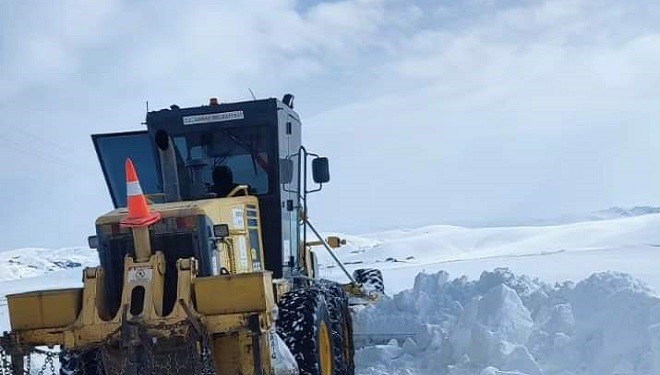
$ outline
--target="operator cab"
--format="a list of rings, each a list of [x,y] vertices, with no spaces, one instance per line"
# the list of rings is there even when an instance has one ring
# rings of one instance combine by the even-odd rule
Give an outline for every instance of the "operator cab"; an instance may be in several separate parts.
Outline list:
[[[115,208],[126,206],[125,160],[130,156],[136,165],[144,192],[152,202],[161,203],[181,200],[186,201],[225,197],[237,185],[246,185],[250,194],[259,198],[264,249],[268,249],[265,255],[265,267],[277,277],[287,276],[296,262],[298,243],[297,222],[297,210],[300,205],[298,179],[298,155],[301,145],[301,125],[299,117],[290,106],[277,99],[268,99],[222,104],[213,99],[207,106],[180,108],[175,105],[163,110],[148,112],[146,121],[147,131],[93,135],[93,140]],[[163,148],[173,149],[168,158],[163,156]]]
[[[230,106],[262,111],[272,104],[271,113],[256,113],[251,116],[246,114],[247,110],[224,112],[218,114],[232,113],[224,118],[208,114],[209,110],[222,111],[227,105],[207,106],[183,109],[174,106],[170,109],[147,113],[147,131],[94,135],[93,139],[115,207],[125,207],[126,197],[123,164],[126,157],[131,157],[139,170],[143,188],[153,202],[168,201],[164,195],[164,182],[162,161],[158,151],[162,143],[173,142],[180,197],[175,200],[192,200],[221,197],[230,191],[227,186],[247,185],[253,195],[264,196],[277,191],[279,162],[280,155],[290,164],[292,154],[297,153],[300,145],[300,123],[296,114],[291,109],[276,105],[281,103],[273,99],[242,103],[234,103]],[[280,118],[278,111],[287,112],[287,128],[282,132],[278,130]],[[285,186],[295,181],[281,181]]]

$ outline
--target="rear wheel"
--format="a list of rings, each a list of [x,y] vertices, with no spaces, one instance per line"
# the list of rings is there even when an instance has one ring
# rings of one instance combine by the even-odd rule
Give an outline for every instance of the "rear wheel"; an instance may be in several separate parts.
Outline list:
[[[354,358],[353,336],[352,321],[349,306],[348,295],[340,284],[327,280],[321,280],[318,285],[322,289],[325,296],[332,325],[333,345],[333,350],[335,357],[335,373],[338,375],[354,375]]]
[[[353,277],[357,283],[361,284],[366,291],[370,294],[374,293],[380,295],[384,294],[385,290],[383,277],[382,272],[378,269],[359,269],[354,271]]]
[[[335,364],[334,344],[331,320],[323,291],[318,288],[308,288],[292,291],[282,296],[279,305],[279,314],[277,324],[277,331],[295,358],[301,375],[337,375]]]

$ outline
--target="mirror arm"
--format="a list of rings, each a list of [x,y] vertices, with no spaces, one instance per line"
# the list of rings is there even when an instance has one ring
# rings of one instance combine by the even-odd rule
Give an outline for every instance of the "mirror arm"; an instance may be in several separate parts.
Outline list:
[[[320,183],[318,188],[306,191],[307,194],[313,193],[321,191],[323,187],[323,183]]]

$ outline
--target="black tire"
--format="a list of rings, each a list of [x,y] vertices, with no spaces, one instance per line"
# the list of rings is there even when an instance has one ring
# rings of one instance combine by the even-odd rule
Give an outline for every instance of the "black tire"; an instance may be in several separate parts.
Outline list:
[[[98,357],[99,351],[95,349],[85,351],[67,350],[63,348],[59,355],[60,367],[60,375],[104,375],[105,373],[101,367],[102,359]]]
[[[359,269],[354,271],[353,277],[357,283],[362,284],[368,292],[374,292],[380,294],[385,294],[385,289],[383,276],[381,271],[377,269]]]
[[[321,288],[312,287],[292,291],[282,296],[279,303],[279,313],[277,323],[277,332],[283,340],[295,358],[301,375],[322,375],[321,364],[321,328],[323,324],[329,331],[332,349],[331,351],[334,355],[334,338],[332,324],[326,303],[325,294]],[[333,360],[333,375],[337,375],[334,357]]]
[[[327,280],[320,280],[319,287],[323,290],[328,308],[332,326],[333,342],[333,348],[335,359],[335,373],[338,375],[354,375],[354,360],[353,329],[349,305],[348,295],[341,285],[335,282]]]

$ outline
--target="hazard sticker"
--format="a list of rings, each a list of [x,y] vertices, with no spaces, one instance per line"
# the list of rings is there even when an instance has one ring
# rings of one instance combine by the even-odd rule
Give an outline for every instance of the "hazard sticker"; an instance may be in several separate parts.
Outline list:
[[[153,276],[153,269],[150,267],[137,267],[135,268],[129,269],[128,276],[129,282],[148,282],[152,280]]]

